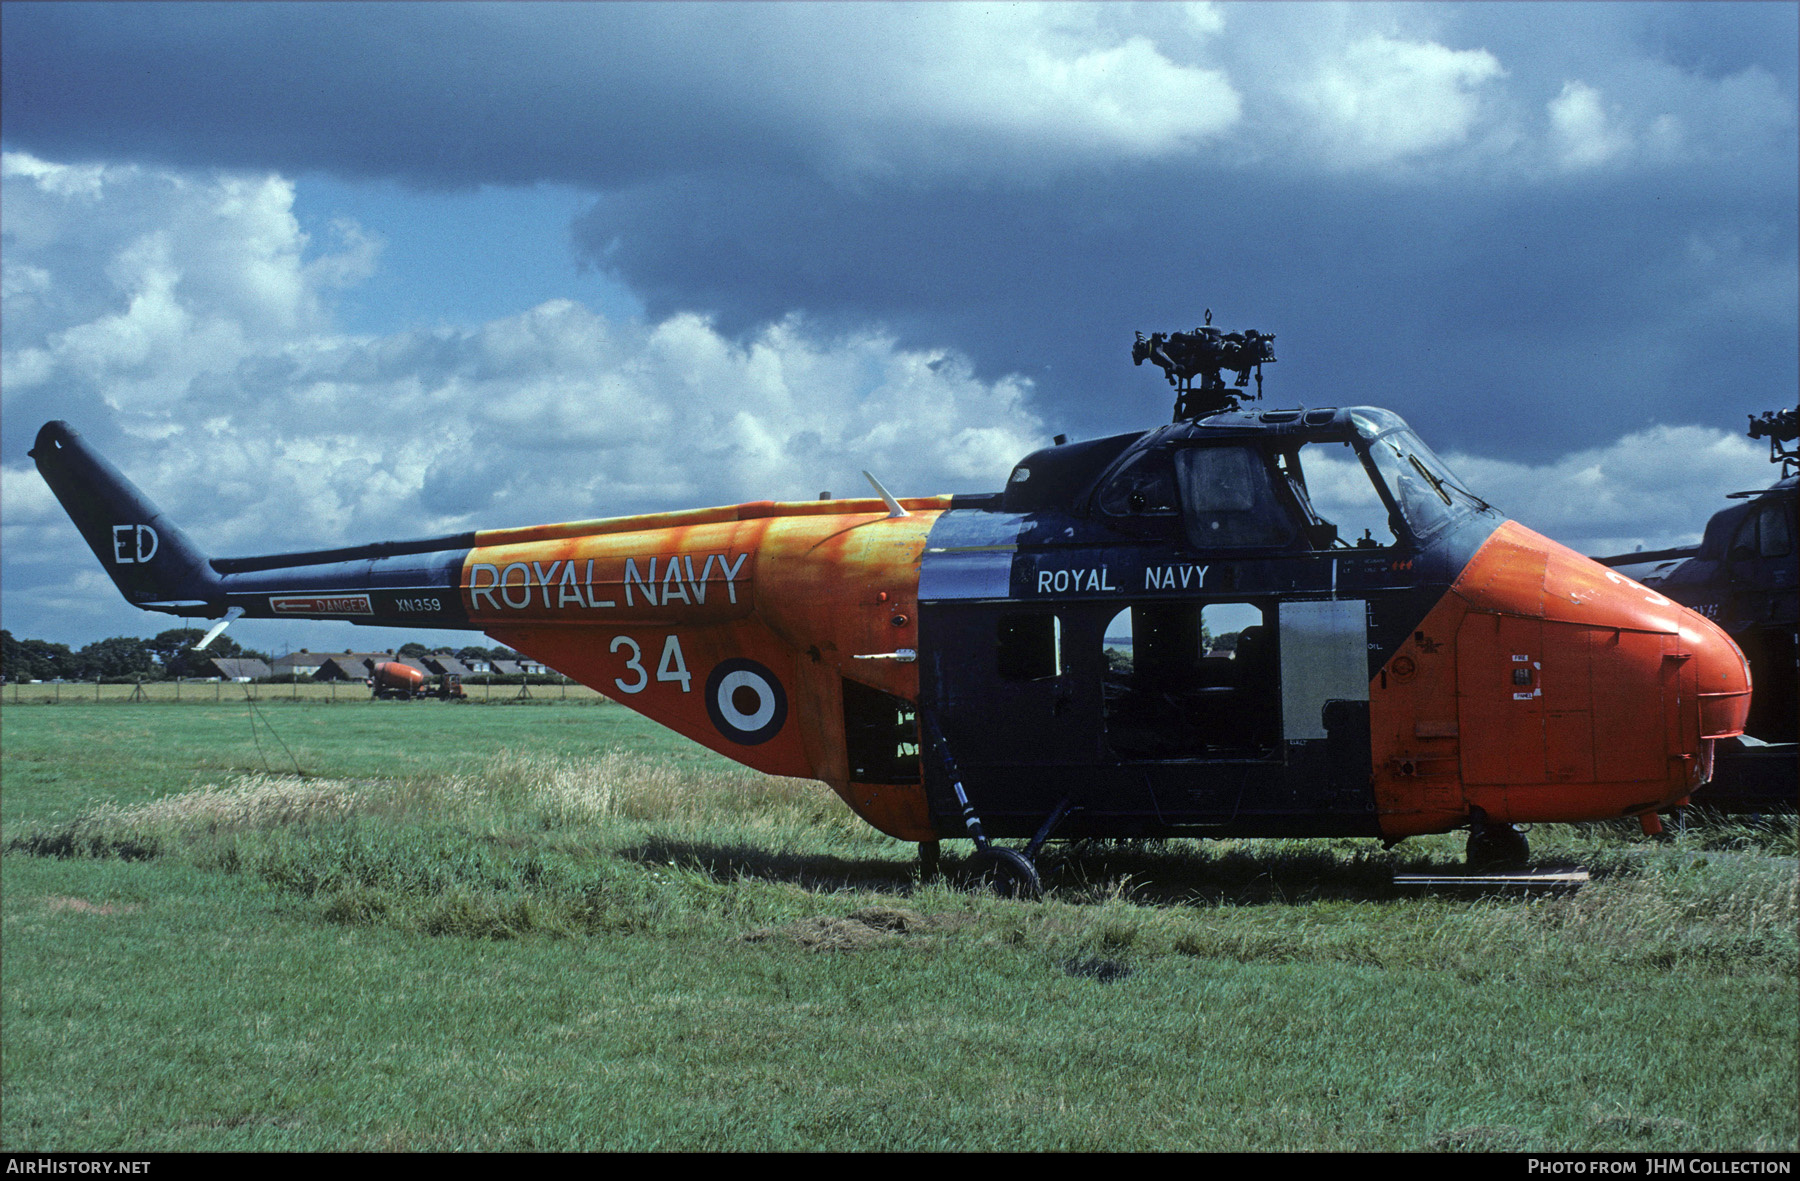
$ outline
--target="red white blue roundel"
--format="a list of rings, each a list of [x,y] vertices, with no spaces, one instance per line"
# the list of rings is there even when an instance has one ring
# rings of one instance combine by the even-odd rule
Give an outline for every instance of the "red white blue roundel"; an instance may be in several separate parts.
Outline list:
[[[786,719],[787,703],[784,690],[776,676],[760,663],[744,658],[732,658],[718,664],[708,678],[705,690],[705,703],[710,719],[721,734],[735,742],[745,745],[758,745],[774,737],[781,729]]]

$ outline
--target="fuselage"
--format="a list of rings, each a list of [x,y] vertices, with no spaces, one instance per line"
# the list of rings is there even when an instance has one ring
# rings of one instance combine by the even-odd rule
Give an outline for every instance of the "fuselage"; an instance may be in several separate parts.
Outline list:
[[[1574,820],[1645,814],[1676,803],[1707,777],[1712,740],[1741,732],[1751,689],[1742,655],[1715,625],[1664,597],[1508,520],[1464,488],[1394,414],[1370,408],[1228,414],[1034,453],[1018,465],[1000,494],[900,500],[903,516],[878,499],[770,503],[510,529],[312,553],[208,560],[64,424],[46,425],[32,454],[126,597],[152,610],[479,630],[722,753],[767,773],[822,779],[874,826],[909,841],[964,835],[952,767],[990,835],[1033,835],[1055,814],[1057,836],[1206,834],[1411,836],[1469,823]]]

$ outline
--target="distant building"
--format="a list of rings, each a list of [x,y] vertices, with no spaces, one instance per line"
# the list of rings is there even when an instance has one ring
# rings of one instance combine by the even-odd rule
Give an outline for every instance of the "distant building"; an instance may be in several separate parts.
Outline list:
[[[316,680],[361,681],[372,675],[373,667],[376,663],[400,660],[393,652],[352,653],[326,655],[314,675]],[[412,660],[402,660],[401,662],[424,671],[422,664]]]
[[[201,677],[216,677],[225,681],[246,682],[266,678],[272,675],[271,666],[260,659],[215,657],[202,662],[194,675]]]
[[[465,677],[476,674],[476,670],[452,655],[434,653],[422,658],[423,664],[429,672],[440,675]]]
[[[270,662],[271,674],[284,678],[293,678],[296,673],[301,677],[310,678],[316,675],[321,665],[330,658],[330,654],[322,653],[314,653],[302,651],[279,657]]]

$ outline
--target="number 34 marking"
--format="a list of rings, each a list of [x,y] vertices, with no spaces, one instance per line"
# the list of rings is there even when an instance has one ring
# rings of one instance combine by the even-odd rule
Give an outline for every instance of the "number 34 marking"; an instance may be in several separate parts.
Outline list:
[[[675,682],[680,684],[682,693],[689,692],[691,679],[676,634],[666,636],[656,672],[656,681],[661,682]],[[630,650],[624,666],[637,675],[630,684],[623,678],[615,678],[615,683],[622,692],[633,695],[642,691],[649,685],[649,674],[641,662],[642,650],[636,640],[628,636],[621,635],[613,637],[609,650],[616,654],[622,647]]]

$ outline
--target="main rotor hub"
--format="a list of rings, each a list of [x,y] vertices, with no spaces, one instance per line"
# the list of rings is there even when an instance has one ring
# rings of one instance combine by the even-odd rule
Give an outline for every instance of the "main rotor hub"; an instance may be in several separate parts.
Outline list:
[[[1212,312],[1206,309],[1205,324],[1189,332],[1155,333],[1148,337],[1138,331],[1132,354],[1135,366],[1149,360],[1164,370],[1168,383],[1177,389],[1174,421],[1195,419],[1237,408],[1241,399],[1262,397],[1262,363],[1277,361],[1271,346],[1276,334],[1265,334],[1253,329],[1228,334],[1211,325]],[[1235,371],[1234,389],[1226,386],[1221,376],[1221,370]],[[1243,393],[1253,370],[1256,378],[1256,394]],[[1200,377],[1199,387],[1193,386],[1193,378]]]

